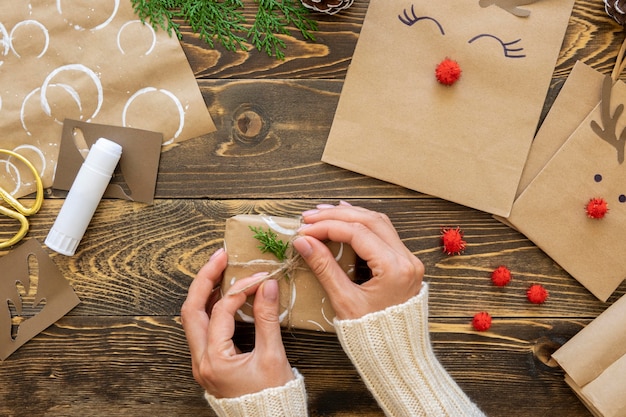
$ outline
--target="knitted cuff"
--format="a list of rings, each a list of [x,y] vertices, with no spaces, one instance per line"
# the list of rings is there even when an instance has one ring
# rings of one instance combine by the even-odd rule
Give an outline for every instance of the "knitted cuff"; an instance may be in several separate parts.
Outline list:
[[[404,303],[351,320],[335,320],[334,324],[340,343],[352,361],[366,384],[387,416],[483,416],[483,414],[469,399],[440,364],[433,352],[428,331],[428,285],[424,283],[419,294]]]
[[[217,398],[205,392],[205,398],[216,413],[218,417],[270,416],[285,416],[304,417],[308,416],[304,378],[295,368],[292,368],[295,379],[280,387],[271,388],[265,389],[256,393],[248,394],[234,398]]]

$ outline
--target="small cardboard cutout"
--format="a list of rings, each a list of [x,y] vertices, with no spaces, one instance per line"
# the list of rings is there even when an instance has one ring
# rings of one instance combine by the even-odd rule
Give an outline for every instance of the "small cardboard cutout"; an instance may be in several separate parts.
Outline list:
[[[492,5],[499,7],[508,12],[516,16],[521,17],[526,17],[530,16],[530,10],[518,7],[534,3],[539,0],[480,0],[479,3],[481,7],[488,7]]]
[[[626,117],[621,114],[626,100],[626,84],[620,81],[613,84],[611,79],[578,64],[562,88],[563,97],[554,104],[537,137],[541,139],[546,135],[542,130],[562,132],[555,137],[563,138],[567,131],[572,130],[565,142],[557,148],[558,140],[535,155],[536,161],[547,160],[544,166],[532,177],[540,164],[528,169],[527,184],[520,191],[507,222],[524,234],[599,299],[605,302],[626,277],[626,194],[626,166],[623,162],[624,136]],[[597,92],[584,100],[578,100],[575,91],[588,89],[591,84],[601,92],[600,101],[580,120],[556,117],[553,113],[583,115],[597,96]],[[608,202],[609,211],[603,219],[588,218],[584,208],[591,198],[602,198]],[[555,123],[563,126],[552,127]]]
[[[533,13],[523,19],[499,7],[481,7],[478,1],[441,0],[437,1],[371,0],[341,95],[322,161],[487,212],[505,216],[509,214],[520,178],[537,126],[572,9],[574,0],[542,0],[524,7]],[[457,61],[462,71],[460,79],[452,86],[440,85],[435,76],[435,68],[446,58]]]
[[[36,239],[30,239],[0,259],[0,300],[2,304],[0,311],[0,359],[4,360],[24,344],[54,323],[78,305],[80,301],[67,281]],[[19,317],[27,308],[33,310],[41,309],[35,315],[20,322],[15,335],[12,334],[13,320],[19,321]],[[36,262],[37,276],[32,281],[29,263],[32,256]],[[31,301],[30,305],[24,305],[22,301],[27,298]],[[13,317],[12,310],[16,313],[17,317]]]
[[[46,188],[52,185],[57,159],[63,119],[69,118],[82,121],[142,129],[164,133],[163,148],[216,130],[187,59],[177,38],[141,22],[134,12],[130,1],[124,0],[66,2],[37,1],[0,2],[0,129],[3,133],[0,139],[0,147],[18,152],[28,158],[39,170]],[[0,169],[12,173],[11,187],[19,176],[13,170],[22,170],[9,162],[0,165]],[[19,197],[34,191],[32,185],[23,183],[14,196]]]
[[[57,168],[53,184],[53,189],[64,190],[69,190],[91,146],[101,137],[108,139],[121,145],[123,149],[119,164],[111,184],[107,188],[103,197],[124,199],[152,204],[155,190],[163,135],[159,133],[142,130],[89,123],[66,119],[64,124]]]

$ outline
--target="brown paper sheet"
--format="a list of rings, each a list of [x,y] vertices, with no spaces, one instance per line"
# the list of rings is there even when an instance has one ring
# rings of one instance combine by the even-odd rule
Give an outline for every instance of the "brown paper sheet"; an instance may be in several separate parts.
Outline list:
[[[226,294],[231,286],[239,279],[251,276],[257,272],[270,272],[281,266],[273,254],[260,252],[258,241],[249,227],[259,227],[266,231],[271,229],[282,240],[286,242],[292,239],[300,225],[299,219],[259,215],[238,215],[227,220],[224,241],[228,253],[229,265],[225,270],[221,288],[222,294]],[[279,292],[281,325],[288,328],[295,328],[329,332],[334,332],[333,321],[335,314],[326,293],[315,276],[302,261],[289,278],[284,277],[279,279]],[[330,241],[327,245],[336,256],[338,262],[352,280],[355,276],[356,255],[350,246]],[[253,322],[252,305],[254,297],[249,297],[247,303],[237,312],[236,319],[245,322]]]
[[[522,7],[531,12],[529,17],[519,17],[499,7],[481,7],[478,1],[447,0],[423,2],[371,0],[340,99],[322,161],[494,214],[507,216],[514,201],[515,193],[537,125],[573,5],[573,0],[544,0]],[[446,57],[458,62],[462,70],[461,78],[452,87],[439,84],[434,75],[436,66]]]
[[[624,417],[626,410],[626,359],[626,296],[623,296],[552,355],[566,373],[566,381],[589,408],[596,416],[613,417]]]
[[[593,121],[619,136],[626,124],[626,117],[617,118],[615,128],[604,126],[602,105],[598,103],[587,116],[580,120],[570,136],[520,194],[516,200],[507,222],[524,234],[599,299],[606,301],[626,276],[626,240],[624,236],[626,231],[626,164],[620,163],[616,147],[602,139],[591,127]],[[585,207],[589,199],[603,197],[608,203],[609,213],[603,219],[591,219],[586,216]],[[626,85],[619,80],[608,95],[602,94],[602,100],[609,102],[612,115],[618,105],[626,102]],[[597,75],[586,70],[567,80],[564,89],[571,91],[577,88],[584,90],[586,83],[597,85]],[[555,105],[551,111],[565,113],[579,106],[583,108],[571,111],[582,115],[590,105],[588,99],[579,101],[562,100],[563,109]],[[572,127],[572,119],[551,118],[544,128],[552,130],[550,123],[568,123],[567,127],[557,128],[565,132]],[[572,100],[579,100],[575,95]]]
[[[104,196],[110,198],[118,198],[152,204],[156,185],[163,135],[159,133],[136,129],[89,123],[66,119],[63,126],[62,137],[56,171],[53,184],[54,189],[69,191],[91,146],[101,137],[111,140],[121,145],[123,149],[119,164],[111,184],[107,187]]]
[[[56,164],[63,120],[67,118],[89,122],[142,129],[164,133],[164,147],[216,130],[185,55],[177,39],[140,23],[128,0],[114,0],[103,2],[56,2],[48,0],[32,0],[27,2],[0,2],[0,128],[3,133],[0,139],[0,147],[15,150],[31,160],[42,174],[45,188],[51,186]],[[15,166],[0,162],[0,170],[10,172],[11,182],[16,180]],[[15,196],[22,196],[33,190],[25,183]]]
[[[0,298],[4,304],[0,313],[0,359],[4,360],[24,344],[54,323],[78,305],[80,301],[67,281],[36,239],[30,239],[0,259]],[[36,314],[20,323],[15,338],[12,337],[12,316],[9,304],[12,304],[19,317],[26,308],[34,309],[41,308]],[[24,306],[17,283],[21,284],[27,294],[32,293],[36,286],[36,293],[33,299],[33,305]],[[32,256],[36,262],[37,274],[31,281],[31,270],[29,260]]]

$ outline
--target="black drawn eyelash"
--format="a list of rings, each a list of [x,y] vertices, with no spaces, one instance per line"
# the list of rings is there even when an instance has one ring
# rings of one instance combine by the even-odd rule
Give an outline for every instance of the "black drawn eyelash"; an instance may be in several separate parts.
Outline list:
[[[442,35],[445,35],[444,29],[439,22],[435,19],[427,16],[417,17],[412,4],[411,7],[411,13],[410,17],[406,9],[404,10],[403,15],[397,15],[400,21],[408,26],[411,26],[417,22],[421,20],[430,20],[435,23],[438,27]]]
[[[492,38],[496,40],[500,43],[503,48],[504,52],[504,56],[508,58],[523,58],[527,56],[521,52],[525,49],[523,47],[513,48],[517,43],[521,41],[521,38],[510,42],[504,42],[496,36],[489,34],[481,34],[474,37],[467,42],[470,44],[476,40],[483,37],[488,37]]]

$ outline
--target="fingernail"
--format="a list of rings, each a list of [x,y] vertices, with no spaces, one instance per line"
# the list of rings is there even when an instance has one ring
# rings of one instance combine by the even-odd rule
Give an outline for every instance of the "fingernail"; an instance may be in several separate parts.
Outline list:
[[[243,292],[248,288],[251,288],[256,286],[263,281],[263,280],[268,274],[268,272],[258,272],[248,277],[237,280],[234,285],[230,288],[226,294],[227,296],[239,294]]]
[[[326,209],[333,208],[336,206],[329,204],[318,204],[316,207],[319,209]]]
[[[346,206],[352,206],[351,204],[343,200],[340,200],[339,205]]]
[[[273,302],[277,301],[278,297],[278,282],[274,279],[269,279],[263,283],[263,294],[264,298],[268,301]]]
[[[303,230],[312,226],[312,224],[303,224],[295,231],[298,233]]]
[[[306,238],[301,237],[297,237],[292,243],[294,248],[299,252],[302,257],[306,258],[310,256],[313,252],[313,248],[312,247]]]
[[[225,251],[224,248],[221,248],[216,251],[210,256],[210,260],[212,260],[216,258]]]
[[[308,210],[303,212],[302,215],[304,217],[313,215],[319,213],[320,210],[316,209],[311,209],[313,210]]]

